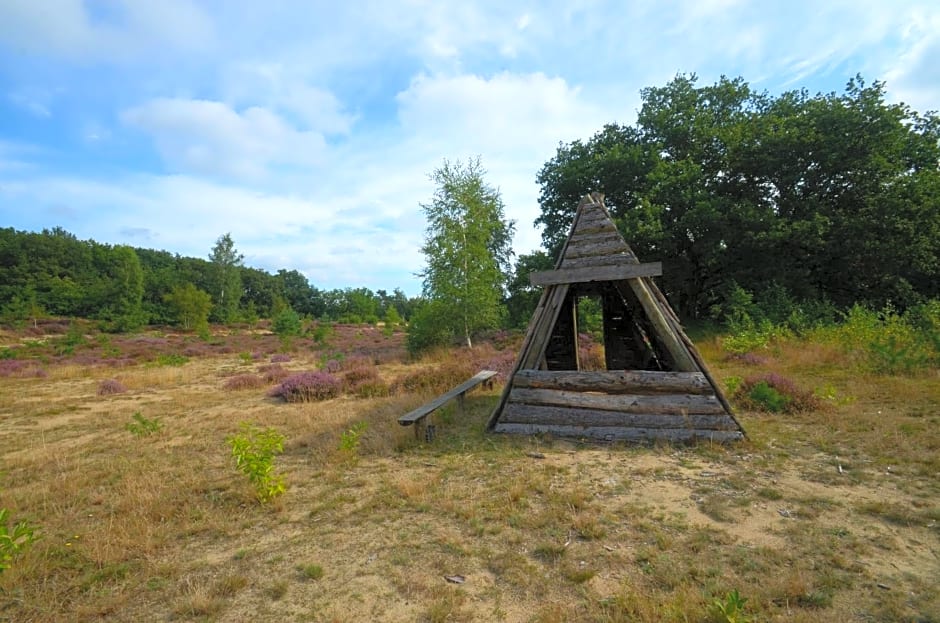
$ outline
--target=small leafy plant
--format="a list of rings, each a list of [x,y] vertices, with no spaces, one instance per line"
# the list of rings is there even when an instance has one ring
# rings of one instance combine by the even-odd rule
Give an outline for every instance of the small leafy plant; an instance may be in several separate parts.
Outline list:
[[[249,423],[242,423],[240,432],[230,437],[228,441],[236,468],[246,475],[255,488],[257,497],[261,503],[267,503],[286,491],[286,484],[284,476],[275,472],[273,461],[275,456],[283,452],[285,437],[272,428],[262,429]]]
[[[8,522],[9,510],[4,508],[0,510],[0,574],[10,568],[14,559],[34,542],[38,539],[34,528],[26,521],[21,521],[17,523],[10,529]]]
[[[126,424],[126,429],[137,437],[141,437],[148,436],[157,432],[162,429],[162,424],[157,418],[149,419],[142,415],[140,411],[136,411],[132,417],[133,421]]]
[[[727,594],[724,599],[717,598],[713,601],[712,606],[714,612],[722,623],[746,623],[750,621],[751,617],[743,612],[744,607],[748,599],[741,596],[736,588]]]
[[[368,426],[366,422],[358,422],[349,429],[343,432],[340,438],[339,449],[344,452],[354,454],[358,451],[361,435],[364,433]]]

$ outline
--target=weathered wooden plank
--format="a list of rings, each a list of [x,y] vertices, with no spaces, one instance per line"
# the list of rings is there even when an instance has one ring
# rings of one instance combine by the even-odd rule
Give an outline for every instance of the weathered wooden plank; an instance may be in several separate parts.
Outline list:
[[[622,237],[617,230],[612,224],[598,224],[587,227],[581,227],[571,236],[571,240],[581,240],[593,238],[601,236],[610,237],[616,237],[622,239]]]
[[[575,234],[588,229],[602,227],[609,227],[616,231],[616,227],[606,210],[600,207],[589,207],[583,210],[577,226],[574,231]]]
[[[549,288],[550,294],[548,302],[538,324],[535,328],[532,341],[525,355],[522,368],[538,368],[543,359],[549,338],[564,304],[569,288],[568,284],[561,284]]]
[[[623,370],[607,371],[549,371],[529,369],[519,369],[513,377],[513,386],[576,391],[592,391],[608,393],[642,394],[659,393],[713,394],[713,389],[703,374],[695,372],[627,371]]]
[[[662,275],[662,262],[657,262],[638,264],[625,264],[588,268],[563,268],[558,270],[530,273],[530,281],[532,285],[543,286],[567,283],[583,283],[603,281],[611,281],[635,278],[657,276]]]
[[[547,389],[541,389],[514,387],[509,396],[510,403],[580,408],[630,413],[671,414],[680,415],[689,413],[704,414],[716,414],[725,413],[724,407],[713,394],[660,394],[648,395],[626,394],[614,394]]]
[[[523,404],[516,403],[511,396],[505,407],[500,421],[508,423],[577,426],[609,426],[639,428],[679,428],[717,430],[735,430],[739,427],[727,413],[715,414],[671,414],[632,412],[628,413],[604,410]]]
[[[598,243],[591,242],[579,243],[573,242],[569,245],[565,255],[565,259],[575,259],[584,257],[622,253],[626,253],[626,243],[621,239]]]
[[[532,435],[537,434],[549,434],[562,437],[571,437],[610,441],[640,441],[657,440],[680,441],[708,440],[717,442],[740,441],[743,437],[741,431],[719,430],[609,427],[592,427],[505,423],[499,421],[493,430],[500,433]]]
[[[463,395],[468,391],[489,380],[498,374],[496,371],[485,370],[478,373],[468,380],[444,394],[408,413],[398,418],[399,425],[408,426],[422,419],[432,412],[441,407],[450,401]]]
[[[581,230],[571,237],[571,243],[581,245],[598,244],[614,242],[623,242],[623,238],[615,229],[599,228],[595,228],[587,230]]]

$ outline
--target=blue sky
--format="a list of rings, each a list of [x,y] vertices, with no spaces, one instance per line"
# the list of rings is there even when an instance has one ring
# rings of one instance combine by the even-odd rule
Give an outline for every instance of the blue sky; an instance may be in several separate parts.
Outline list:
[[[206,257],[218,236],[229,231],[250,267],[300,270],[317,288],[365,287],[418,293],[425,225],[420,207],[434,192],[428,175],[444,161],[481,155],[489,183],[500,189],[509,217],[516,221],[515,251],[522,254],[539,247],[536,173],[562,142],[588,138],[606,122],[634,123],[642,87],[663,85],[678,73],[697,73],[703,86],[723,75],[742,77],[755,88],[775,93],[805,87],[811,92],[841,91],[851,75],[886,81],[889,100],[905,102],[921,113],[940,108],[940,2],[920,1],[829,0],[774,2],[736,0],[448,2],[441,1],[173,0],[0,0],[0,226],[35,231],[60,225],[80,238]]]

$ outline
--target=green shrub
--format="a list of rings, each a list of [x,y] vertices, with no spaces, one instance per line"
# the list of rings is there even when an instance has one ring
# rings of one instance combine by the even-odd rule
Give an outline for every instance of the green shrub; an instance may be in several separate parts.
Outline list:
[[[760,381],[752,386],[748,394],[748,399],[762,410],[768,411],[774,413],[784,412],[790,400],[785,396],[773,388],[765,381]]]
[[[35,528],[26,521],[20,521],[10,528],[8,524],[9,510],[2,507],[0,511],[0,574],[11,567],[15,558],[39,538],[35,533]]]
[[[275,334],[284,339],[300,335],[302,326],[300,316],[292,308],[286,307],[272,318],[272,329]]]
[[[228,440],[237,469],[247,476],[254,487],[259,501],[265,504],[286,491],[286,483],[283,475],[277,474],[274,470],[274,457],[283,452],[285,437],[272,428],[262,429],[248,423],[242,423],[239,433],[231,436]]]
[[[441,304],[436,301],[429,301],[414,312],[408,327],[406,345],[409,352],[413,356],[439,346],[450,345],[454,340],[454,335],[448,318]]]
[[[747,409],[775,413],[798,413],[810,411],[820,408],[821,404],[820,398],[813,393],[801,389],[790,379],[776,373],[766,373],[748,377],[742,381],[737,381],[732,397],[737,402]]]
[[[126,424],[125,426],[127,430],[137,437],[141,437],[148,436],[157,432],[162,429],[162,424],[157,418],[149,419],[142,415],[140,411],[136,411],[132,417],[133,421]]]

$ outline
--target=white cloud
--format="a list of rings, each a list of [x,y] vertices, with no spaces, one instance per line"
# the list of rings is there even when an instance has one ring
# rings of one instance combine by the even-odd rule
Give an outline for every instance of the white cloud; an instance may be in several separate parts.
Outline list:
[[[895,101],[902,101],[921,113],[940,110],[940,14],[928,15],[918,11],[913,13],[903,35],[904,49],[887,71],[885,78],[888,90]]]
[[[106,60],[119,63],[137,60],[146,55],[151,60],[158,60],[179,51],[203,50],[215,39],[211,21],[202,9],[189,0],[162,0],[158,2],[142,2],[135,0],[121,0],[109,3],[89,3],[82,0],[6,0],[0,4],[0,41],[19,51],[63,58],[71,61]]]
[[[309,84],[314,79],[302,67],[290,66],[280,62],[245,62],[235,64],[227,69],[222,80],[222,90],[226,98],[235,104],[261,106],[289,115],[305,129],[330,135],[349,133],[356,118],[343,110],[342,102],[329,90]]]
[[[251,107],[239,112],[220,102],[203,100],[169,99],[156,99],[138,107],[127,110],[121,115],[122,121],[146,132],[152,136],[161,155],[173,170],[225,176],[260,178],[266,175],[271,167],[279,165],[310,166],[319,162],[325,151],[325,138],[318,132],[296,130],[281,117],[263,108]]]

